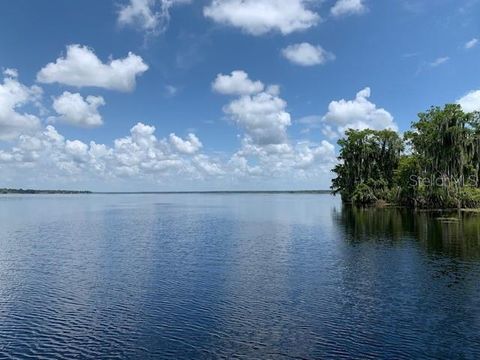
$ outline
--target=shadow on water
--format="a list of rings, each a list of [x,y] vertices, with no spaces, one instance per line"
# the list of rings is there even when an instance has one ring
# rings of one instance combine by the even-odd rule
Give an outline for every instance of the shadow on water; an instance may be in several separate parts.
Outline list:
[[[431,255],[446,256],[463,260],[480,260],[480,214],[460,212],[453,212],[447,213],[416,211],[399,208],[358,208],[344,204],[339,211],[336,207],[332,212],[332,216],[344,233],[346,241],[352,244],[367,242],[386,242],[399,243],[414,240]]]

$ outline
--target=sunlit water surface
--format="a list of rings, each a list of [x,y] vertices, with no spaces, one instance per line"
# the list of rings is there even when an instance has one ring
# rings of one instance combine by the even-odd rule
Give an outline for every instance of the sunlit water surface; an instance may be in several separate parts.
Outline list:
[[[460,221],[447,222],[436,219],[437,215],[396,210],[355,210],[341,206],[340,199],[326,195],[140,195],[0,196],[0,358],[155,358],[343,358],[415,358],[480,359],[480,215],[462,215]]]

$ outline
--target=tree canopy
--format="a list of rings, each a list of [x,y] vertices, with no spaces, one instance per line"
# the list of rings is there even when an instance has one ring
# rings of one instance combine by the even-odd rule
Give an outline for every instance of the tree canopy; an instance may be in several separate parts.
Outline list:
[[[336,175],[332,182],[332,188],[335,193],[340,193],[344,201],[365,205],[380,201],[427,208],[480,207],[480,199],[479,179],[480,171],[480,117],[478,113],[464,113],[458,104],[449,104],[442,107],[433,107],[426,112],[418,114],[418,120],[412,123],[412,130],[406,132],[403,137],[391,130],[347,130],[344,137],[337,142],[340,147],[339,162],[333,170]]]

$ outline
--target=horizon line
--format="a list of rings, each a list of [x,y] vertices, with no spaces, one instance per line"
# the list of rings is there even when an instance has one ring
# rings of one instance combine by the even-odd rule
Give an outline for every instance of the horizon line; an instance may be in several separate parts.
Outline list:
[[[49,193],[82,194],[223,194],[230,193],[230,194],[263,193],[332,193],[332,190],[322,189],[284,190],[189,190],[167,191],[101,191],[81,190],[59,189],[43,189],[21,188],[0,188],[0,195],[3,191],[4,194],[13,193]]]

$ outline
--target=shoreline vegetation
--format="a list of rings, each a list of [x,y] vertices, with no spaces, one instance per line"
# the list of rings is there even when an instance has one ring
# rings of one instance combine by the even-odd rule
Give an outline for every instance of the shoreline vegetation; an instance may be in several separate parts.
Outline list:
[[[475,211],[480,209],[480,112],[464,113],[459,104],[448,104],[443,107],[433,107],[426,112],[418,114],[418,120],[412,123],[412,129],[401,136],[393,130],[347,130],[344,137],[337,142],[340,147],[339,162],[332,171],[336,174],[331,187],[334,194],[340,193],[343,202],[361,206],[400,206],[417,209],[436,210],[464,210]]]
[[[93,192],[89,191],[85,191],[63,190],[45,190],[25,189],[0,188],[0,194],[90,194]]]

